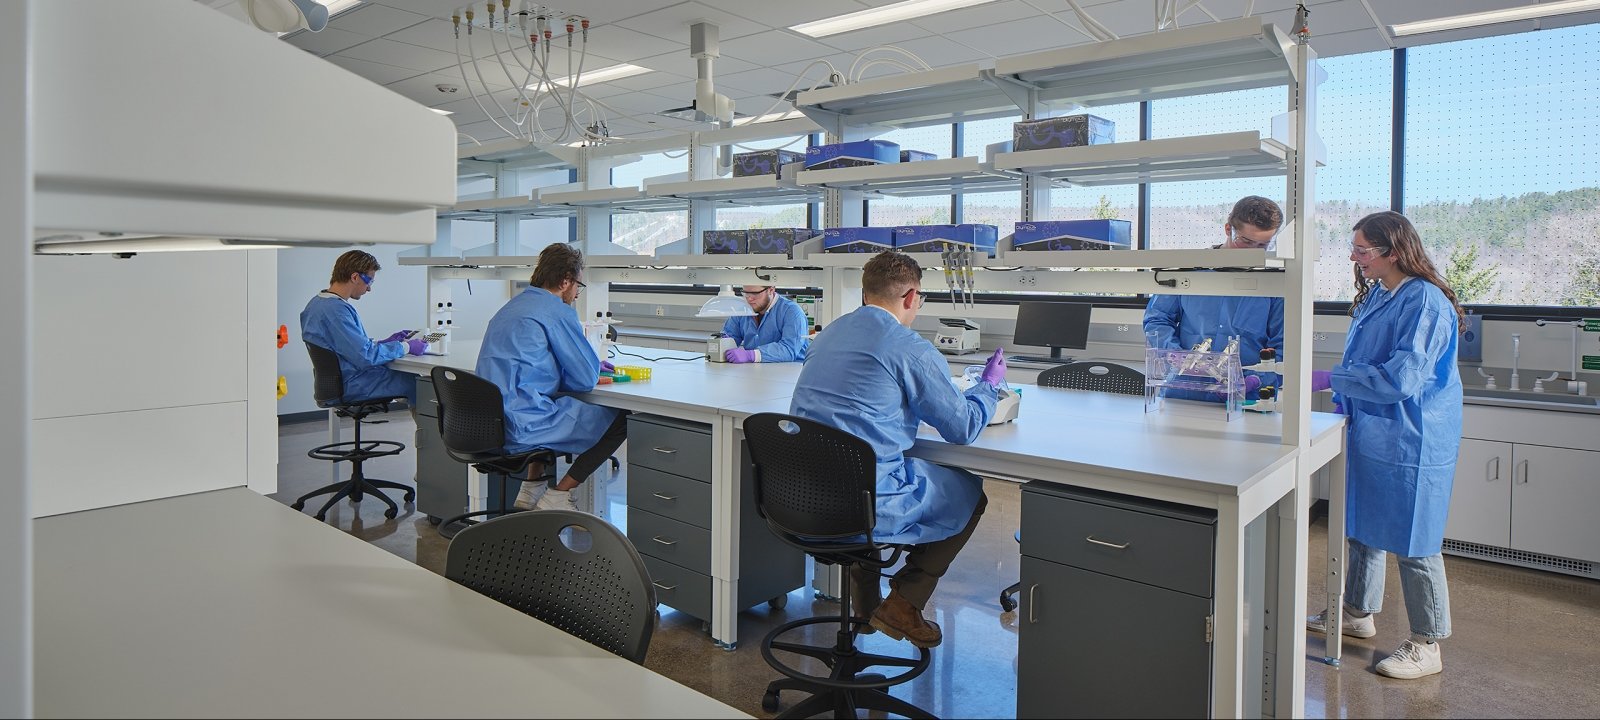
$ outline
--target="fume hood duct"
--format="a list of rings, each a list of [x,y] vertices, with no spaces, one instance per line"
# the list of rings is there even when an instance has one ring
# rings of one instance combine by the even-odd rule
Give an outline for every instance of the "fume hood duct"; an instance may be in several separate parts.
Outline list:
[[[128,244],[148,236],[154,251],[180,237],[215,239],[219,247],[260,245],[431,244],[436,236],[436,208],[455,203],[455,124],[423,106],[192,0],[76,0],[36,3],[33,102],[36,243],[76,236]]]

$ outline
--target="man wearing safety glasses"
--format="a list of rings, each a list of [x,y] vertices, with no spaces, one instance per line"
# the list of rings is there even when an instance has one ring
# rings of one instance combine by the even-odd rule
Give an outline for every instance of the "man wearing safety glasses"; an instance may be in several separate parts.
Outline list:
[[[353,250],[341,255],[334,264],[328,288],[311,299],[300,315],[303,341],[331,350],[338,356],[343,377],[345,402],[350,402],[379,397],[406,397],[414,411],[416,402],[416,376],[388,368],[387,363],[406,355],[421,355],[427,348],[423,339],[407,339],[411,331],[399,331],[379,341],[369,337],[352,303],[370,291],[381,267],[375,257],[365,251]]]
[[[770,362],[803,362],[809,345],[807,322],[804,313],[794,301],[780,295],[774,286],[760,285],[746,285],[739,291],[755,315],[731,317],[725,322],[723,333],[734,340],[737,346],[724,352],[724,359],[731,363]]]

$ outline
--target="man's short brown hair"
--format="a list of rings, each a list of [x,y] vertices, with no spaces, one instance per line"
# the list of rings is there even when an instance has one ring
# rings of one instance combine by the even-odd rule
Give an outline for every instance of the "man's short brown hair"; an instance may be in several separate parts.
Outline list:
[[[864,295],[870,299],[888,300],[899,297],[912,287],[919,287],[921,283],[922,270],[918,262],[908,254],[890,250],[879,253],[864,266],[862,276],[862,284]]]
[[[1283,223],[1283,214],[1279,205],[1271,199],[1252,195],[1240,199],[1233,207],[1227,222],[1238,230],[1242,224],[1248,224],[1265,231],[1277,231]]]
[[[357,273],[370,275],[380,270],[381,266],[376,258],[369,253],[359,250],[351,250],[339,256],[333,266],[329,285],[349,281],[352,275]]]
[[[565,280],[580,281],[585,265],[581,251],[566,243],[552,243],[544,248],[539,255],[536,267],[530,278],[531,285],[549,290],[558,287]]]

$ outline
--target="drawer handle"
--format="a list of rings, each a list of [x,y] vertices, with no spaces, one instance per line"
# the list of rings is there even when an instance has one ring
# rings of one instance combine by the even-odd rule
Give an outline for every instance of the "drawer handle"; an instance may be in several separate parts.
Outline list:
[[[667,591],[673,591],[677,589],[677,585],[670,585],[670,586],[661,584],[661,583],[652,581],[652,585],[662,590]]]
[[[1087,542],[1094,544],[1119,550],[1124,550],[1128,548],[1131,543],[1116,544],[1096,539],[1092,535],[1085,538]]]
[[[1029,623],[1032,624],[1036,623],[1036,610],[1037,604],[1035,600],[1035,594],[1039,584],[1032,584],[1029,589],[1028,603],[1029,607]]]
[[[657,492],[652,494],[655,497],[661,499],[665,501],[674,501],[677,499],[676,496],[670,496]]]
[[[1516,478],[1520,473],[1521,479],[1520,484],[1528,484],[1529,480],[1528,468],[1529,464],[1529,460],[1525,459],[1518,463],[1514,471],[1513,477],[1514,483]]]
[[[678,449],[672,448],[652,447],[655,452],[669,455],[676,454],[677,450]]]
[[[1500,459],[1498,455],[1486,462],[1486,476],[1489,481],[1496,481],[1500,479]],[[1489,468],[1492,464],[1493,470],[1492,474],[1489,473]]]
[[[659,536],[655,536],[651,539],[656,542],[663,545],[670,546],[677,544],[677,541],[673,540],[666,540]]]

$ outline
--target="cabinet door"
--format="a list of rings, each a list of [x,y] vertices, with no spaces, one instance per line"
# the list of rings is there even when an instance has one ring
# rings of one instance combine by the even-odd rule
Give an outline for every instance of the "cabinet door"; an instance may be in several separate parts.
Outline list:
[[[1600,452],[1516,444],[1514,448],[1512,515],[1510,548],[1576,559],[1600,560],[1600,525],[1594,522],[1595,509],[1600,509]]]
[[[1206,641],[1206,620],[1212,607],[1208,599],[1023,555],[1019,640],[1017,717],[1022,718],[1121,717],[1205,717],[1209,711],[1211,645]]]
[[[1509,547],[1511,534],[1511,479],[1513,467],[1511,443],[1471,439],[1462,439],[1444,536],[1455,540],[1499,547]]]

